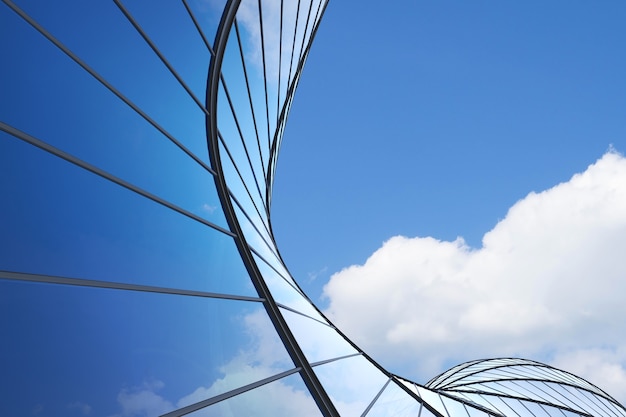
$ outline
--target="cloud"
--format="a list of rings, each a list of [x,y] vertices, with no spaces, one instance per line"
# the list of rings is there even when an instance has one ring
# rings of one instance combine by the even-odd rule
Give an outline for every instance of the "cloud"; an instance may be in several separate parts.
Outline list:
[[[129,388],[125,388],[120,391],[117,397],[117,401],[121,409],[120,413],[111,417],[147,417],[158,416],[171,411],[174,409],[173,404],[155,392],[163,388],[164,382],[156,380],[155,381],[145,382],[140,386]]]
[[[297,2],[286,2],[282,3],[283,13],[282,41],[283,45],[281,58],[283,77],[287,77],[291,58],[291,51],[296,19],[298,23],[294,59],[296,65],[299,56],[309,8],[311,16],[309,23],[309,31],[318,8],[319,0],[302,2],[298,11]],[[263,35],[265,50],[265,59],[268,81],[275,83],[278,77],[281,36],[280,20],[281,12],[281,0],[271,0],[262,2],[263,26]],[[250,58],[258,70],[263,70],[263,59],[261,45],[261,34],[258,4],[257,0],[242,0],[238,10],[237,19],[243,26],[247,34],[249,45],[244,51]]]
[[[577,358],[601,361],[602,365],[595,373],[585,369],[581,376],[593,375],[602,388],[613,377],[622,400],[626,399],[626,391],[622,385],[626,356],[606,352],[622,352],[626,344],[622,320],[626,313],[623,295],[626,291],[626,264],[623,259],[626,248],[626,158],[611,150],[598,161],[566,182],[540,193],[531,193],[511,207],[505,218],[483,237],[482,247],[477,249],[467,246],[462,238],[449,242],[427,237],[410,238],[399,236],[391,238],[362,265],[353,265],[333,275],[323,291],[330,303],[326,314],[349,336],[375,358],[401,374],[424,381],[458,362],[492,356],[521,356],[571,365]],[[609,348],[601,356],[597,347]]]
[[[76,410],[80,412],[80,413],[84,415],[88,415],[90,414],[92,409],[91,406],[85,403],[79,402],[78,401],[67,405],[68,409]]]

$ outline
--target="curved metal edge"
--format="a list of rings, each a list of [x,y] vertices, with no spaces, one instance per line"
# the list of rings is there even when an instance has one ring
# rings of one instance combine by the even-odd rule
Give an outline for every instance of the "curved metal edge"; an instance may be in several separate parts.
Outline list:
[[[254,260],[237,219],[229,194],[221,164],[217,131],[217,97],[222,64],[230,31],[233,25],[241,0],[228,0],[221,19],[213,46],[216,55],[211,59],[208,75],[207,83],[206,104],[209,114],[206,118],[206,131],[211,165],[216,172],[215,183],[222,207],[230,229],[236,235],[235,242],[246,268],[259,295],[266,300],[263,304],[277,332],[295,365],[301,369],[300,373],[306,386],[323,415],[328,417],[340,416],[321,383],[318,379],[288,326],[269,290]]]

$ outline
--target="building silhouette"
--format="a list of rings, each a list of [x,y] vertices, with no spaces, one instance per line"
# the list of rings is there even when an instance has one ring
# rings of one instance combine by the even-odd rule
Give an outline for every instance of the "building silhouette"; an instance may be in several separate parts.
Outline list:
[[[389,373],[341,333],[307,298],[283,263],[272,233],[270,214],[273,179],[284,128],[301,73],[326,5],[326,0],[164,1],[115,0],[110,2],[16,2],[4,0],[0,13],[3,64],[0,94],[0,187],[3,197],[0,219],[1,388],[1,416],[200,416],[227,415],[350,416],[626,416],[626,411],[615,399],[581,378],[536,362],[516,359],[493,359],[464,363],[421,385]]]

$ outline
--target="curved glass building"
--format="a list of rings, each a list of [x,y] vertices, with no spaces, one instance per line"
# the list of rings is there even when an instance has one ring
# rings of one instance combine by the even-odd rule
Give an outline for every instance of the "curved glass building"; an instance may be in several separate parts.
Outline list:
[[[210,0],[4,1],[0,8],[0,39],[3,63],[0,83],[0,326],[2,337],[0,352],[0,416],[255,416],[535,416],[626,416],[624,408],[606,393],[580,378],[535,362],[507,358],[461,364],[422,386],[387,372],[341,333],[309,300],[285,267],[275,243],[270,220],[272,185],[284,127],[302,70],[326,6],[326,0]]]

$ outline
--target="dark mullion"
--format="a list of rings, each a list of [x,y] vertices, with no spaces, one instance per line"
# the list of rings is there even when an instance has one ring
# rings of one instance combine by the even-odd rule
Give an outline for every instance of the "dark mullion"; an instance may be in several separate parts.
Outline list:
[[[271,138],[270,129],[269,106],[268,94],[267,81],[267,77],[266,60],[264,42],[264,34],[262,12],[262,7],[261,0],[257,1],[259,13],[259,25],[261,40],[261,47],[263,67],[263,72],[265,95],[265,103],[267,127],[267,132],[268,148],[271,147]]]
[[[309,40],[312,35],[316,27],[320,21],[320,13],[322,9],[321,6],[324,1],[325,0],[320,0],[313,21],[313,28],[309,37]],[[302,53],[299,59],[303,59],[304,55],[304,53]]]
[[[242,64],[248,97],[249,98],[250,110],[252,115],[256,138],[259,155],[261,161],[262,169],[265,176],[265,172],[266,168],[261,147],[259,134],[257,121],[252,98],[252,94],[250,86],[245,57],[244,56],[240,33],[239,31],[237,19],[235,19],[234,24],[239,51],[240,57]]]
[[[275,267],[260,254],[255,248],[250,245],[248,245],[249,248],[251,252],[255,254],[260,259],[272,269],[289,285],[301,295],[306,299],[304,300],[310,301],[302,291],[298,288],[278,271],[277,271]]]
[[[500,413],[504,416],[506,416],[506,415],[503,411],[490,401],[489,400],[488,396],[484,396],[481,394],[475,394],[478,396],[493,407],[496,411]],[[502,400],[501,400],[504,405],[512,411],[518,416],[521,417],[521,415],[511,406],[506,402]],[[531,414],[533,414],[528,408],[524,406]],[[518,400],[522,406],[524,405]],[[494,398],[498,398],[497,396]]]
[[[203,112],[208,115],[208,111],[201,102],[191,90],[169,62],[143,30],[136,20],[132,16],[129,12],[123,5],[120,0],[113,0],[118,7],[127,19],[151,48],[174,77]]]
[[[88,65],[68,48],[17,6],[10,0],[2,0],[8,6],[29,24],[93,77],[155,128],[186,154],[207,171],[215,176],[215,171],[168,132],[129,99],[118,90],[98,73]]]
[[[305,41],[307,37],[307,32],[309,25],[311,15],[312,7],[312,1],[313,0],[309,1],[309,6],[307,14],[307,17],[303,33],[302,39],[298,56],[298,62],[300,62],[305,53]]]
[[[266,300],[262,298],[210,292],[144,285],[107,281],[96,280],[47,275],[8,271],[0,271],[0,279],[43,283],[59,285],[66,285],[131,291],[177,295],[240,301],[262,302]]]
[[[279,52],[278,75],[278,91],[277,96],[276,119],[277,117],[276,124],[276,129],[278,131],[281,102],[280,98],[281,96],[281,84],[282,62],[282,50],[283,28],[284,0],[281,0],[280,7],[280,17],[279,40]]]
[[[244,149],[246,156],[254,181],[258,193],[260,198],[263,203],[263,207],[267,213],[267,208],[265,200],[265,196],[260,187],[255,170],[254,166],[253,166],[243,133],[240,126],[236,112],[234,107],[226,84],[224,79],[223,74],[220,74],[220,80],[224,90],[231,112],[234,121]]]
[[[77,166],[101,177],[165,207],[181,214],[204,225],[212,228],[230,236],[235,237],[236,235],[229,231],[211,222],[176,205],[131,183],[126,181],[80,159],[30,135],[0,121],[0,129],[13,136]]]
[[[301,367],[300,373],[306,386],[322,414],[327,417],[332,417],[340,415],[307,360],[293,333],[287,324],[269,289],[265,283],[248,244],[242,231],[229,195],[221,161],[220,148],[215,111],[217,107],[217,97],[220,74],[227,42],[241,0],[228,0],[221,19],[214,44],[216,55],[211,61],[207,81],[207,105],[210,115],[206,121],[207,140],[210,150],[211,165],[217,172],[215,179],[216,186],[224,212],[230,228],[238,237],[235,241],[243,262],[259,295],[267,300],[264,305],[271,321],[296,367]]]
[[[237,173],[248,196],[251,202],[257,213],[261,219],[266,228],[265,222],[254,199],[253,200],[252,194],[249,190],[237,165],[234,158],[230,152],[224,141],[223,137],[219,131],[217,133],[220,142],[224,148],[229,158],[232,163],[234,168]],[[229,194],[233,194],[229,189]]]
[[[461,394],[462,399],[456,395],[450,393],[445,391],[435,390],[441,397],[445,397],[453,401],[461,402],[465,407],[467,412],[467,406],[487,413],[493,416],[493,410],[490,410],[489,408],[477,403],[471,401]],[[502,415],[501,417],[507,417]],[[445,402],[444,405],[445,408]],[[447,412],[447,406],[446,409]]]
[[[588,401],[589,399],[582,390],[576,388],[568,385],[563,385],[564,387],[568,392],[570,394],[574,396],[588,407],[591,408],[595,408],[595,403],[589,403]],[[573,392],[569,390],[570,388],[575,391]]]
[[[292,369],[246,385],[218,395],[165,414],[164,414],[159,417],[180,417],[191,413],[244,393],[251,390],[281,379],[296,373],[301,372],[301,368],[297,367]]]
[[[292,43],[291,51],[290,66],[289,73],[287,81],[288,90],[289,92],[289,87],[291,83],[291,78],[293,63],[293,58],[294,54],[296,37],[298,25],[298,20],[301,0],[298,0],[295,19],[294,32]]]
[[[182,0],[183,3],[187,11],[204,43],[213,58],[214,54],[215,55],[214,51],[211,46],[196,18],[192,11],[187,2],[187,0]]]
[[[235,197],[233,192],[229,188],[228,192],[231,197],[235,203],[239,208],[245,217],[250,223],[254,229],[261,238],[268,248],[272,254],[273,254],[278,258],[273,245],[268,242],[262,234],[258,227],[253,221],[246,211]],[[269,231],[268,234],[269,236]]]
[[[363,355],[360,351],[356,353],[350,354],[330,359],[323,360],[311,363],[311,367],[314,367],[334,362],[335,361]]]
[[[335,327],[332,326],[320,320],[310,316],[309,315],[299,311],[282,303],[278,302],[276,302],[277,306],[281,307],[281,308],[306,318],[317,322],[330,328],[331,329],[335,330]],[[357,353],[353,355],[359,355],[362,353]],[[311,366],[316,366],[312,362]]]
[[[270,167],[268,168],[267,185],[267,195],[266,199],[268,208],[271,208],[271,191],[273,186],[274,178],[275,166],[281,141],[285,123],[290,110],[297,84],[297,80],[302,71],[303,66],[310,51],[311,45],[320,24],[320,20],[318,20],[312,30],[309,39],[303,58],[299,62],[296,72],[295,82],[289,84],[290,77],[288,80],[288,88],[286,97],[280,117],[281,123],[280,129],[277,128],[276,134],[270,150],[269,161]],[[328,3],[324,3],[324,7],[321,9],[321,13],[323,13],[327,4]],[[295,31],[294,33],[294,43],[295,41]]]
[[[554,387],[550,385],[547,381],[537,381],[542,383],[545,387],[547,391],[545,391],[537,386],[536,388],[544,392],[573,410],[581,408],[581,405],[573,401],[558,390]],[[556,385],[561,386],[560,384],[553,382],[551,383]],[[577,395],[575,398],[580,401]],[[609,412],[615,415],[610,409]],[[609,408],[605,406],[604,408]]]

